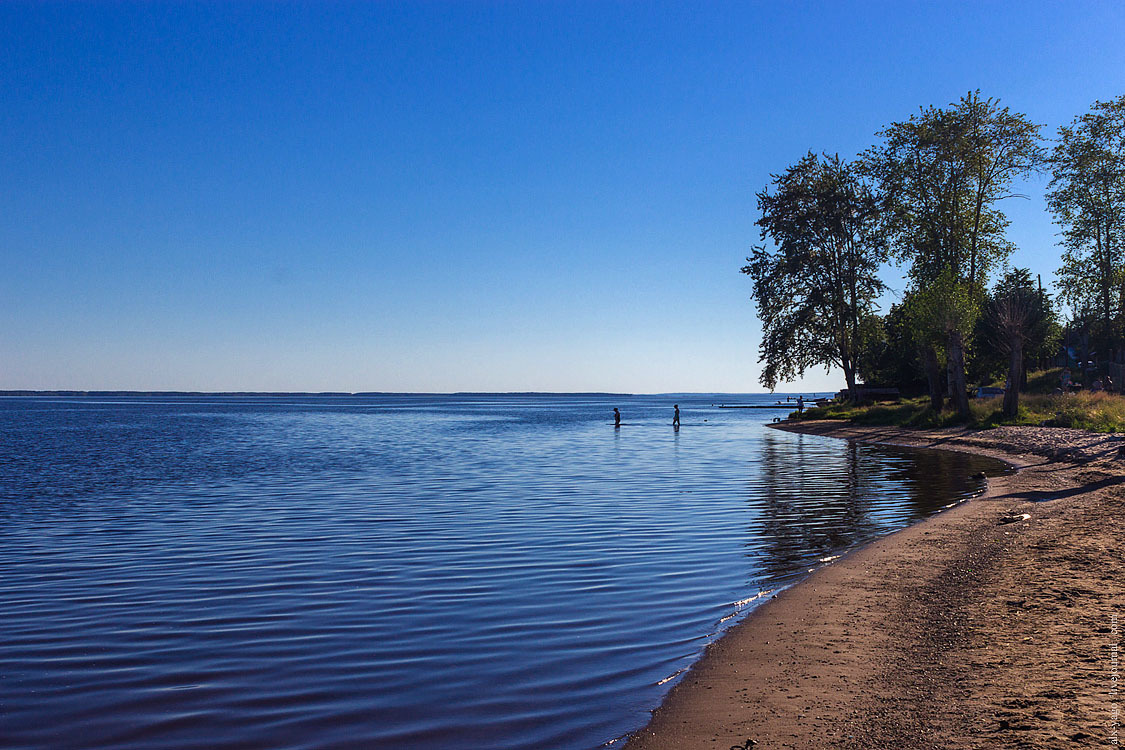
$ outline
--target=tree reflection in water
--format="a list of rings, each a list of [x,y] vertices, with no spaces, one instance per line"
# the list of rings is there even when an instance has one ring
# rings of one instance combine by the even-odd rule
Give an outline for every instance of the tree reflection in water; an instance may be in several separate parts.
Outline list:
[[[747,529],[746,555],[754,561],[750,569],[762,571],[755,583],[764,589],[789,584],[826,559],[895,529],[900,528],[979,492],[983,483],[972,476],[981,471],[993,476],[1006,470],[999,462],[972,454],[876,445],[767,430],[761,441],[760,456],[751,470],[747,498],[754,519]]]

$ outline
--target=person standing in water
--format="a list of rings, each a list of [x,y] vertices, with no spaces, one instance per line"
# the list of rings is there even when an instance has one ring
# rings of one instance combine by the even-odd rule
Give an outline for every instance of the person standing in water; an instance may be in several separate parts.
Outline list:
[[[677,428],[680,426],[680,414],[678,404],[674,404],[674,409],[673,426]]]
[[[803,396],[798,395],[797,400],[797,404],[798,412],[803,414],[804,402]]]
[[[618,408],[614,407],[614,427],[620,427],[621,423],[621,415]]]

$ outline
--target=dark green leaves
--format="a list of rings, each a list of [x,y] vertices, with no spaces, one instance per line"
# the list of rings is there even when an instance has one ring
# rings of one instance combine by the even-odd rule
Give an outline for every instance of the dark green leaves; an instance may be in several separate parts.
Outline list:
[[[774,175],[770,187],[758,194],[760,237],[772,241],[773,248],[756,247],[742,271],[753,278],[753,292],[763,330],[760,361],[765,363],[760,382],[771,389],[815,366],[839,366],[853,386],[859,342],[859,325],[884,287],[876,272],[886,252],[875,230],[878,206],[876,199],[851,166],[837,156],[821,158],[811,152],[780,175]]]

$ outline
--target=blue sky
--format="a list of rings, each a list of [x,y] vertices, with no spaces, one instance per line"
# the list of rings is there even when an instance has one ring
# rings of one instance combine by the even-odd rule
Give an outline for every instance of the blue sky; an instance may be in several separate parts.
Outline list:
[[[930,104],[943,105],[976,88],[1054,130],[1099,100],[1125,94],[1125,5],[1115,2],[817,3],[468,2],[256,4],[4,3],[0,12],[0,388],[411,391],[507,390],[758,391],[757,332],[748,279],[737,272],[757,237],[754,193],[810,148],[851,157],[874,142],[877,130]],[[1040,178],[1024,186],[1031,200],[1006,202],[1019,264],[1050,278],[1058,256]],[[841,378],[816,371],[788,390],[836,389]]]

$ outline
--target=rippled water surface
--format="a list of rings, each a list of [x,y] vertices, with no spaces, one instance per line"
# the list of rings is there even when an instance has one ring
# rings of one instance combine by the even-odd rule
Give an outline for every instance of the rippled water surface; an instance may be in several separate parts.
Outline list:
[[[758,594],[793,581],[825,557],[913,521],[980,488],[969,475],[998,465],[967,455],[863,446],[765,429],[763,424],[789,409],[718,409],[713,403],[772,403],[767,396],[217,396],[0,398],[0,744],[7,748],[596,748],[637,728],[709,641],[756,603]],[[683,427],[670,427],[672,402],[682,406]],[[625,424],[612,427],[612,406],[621,407]]]

